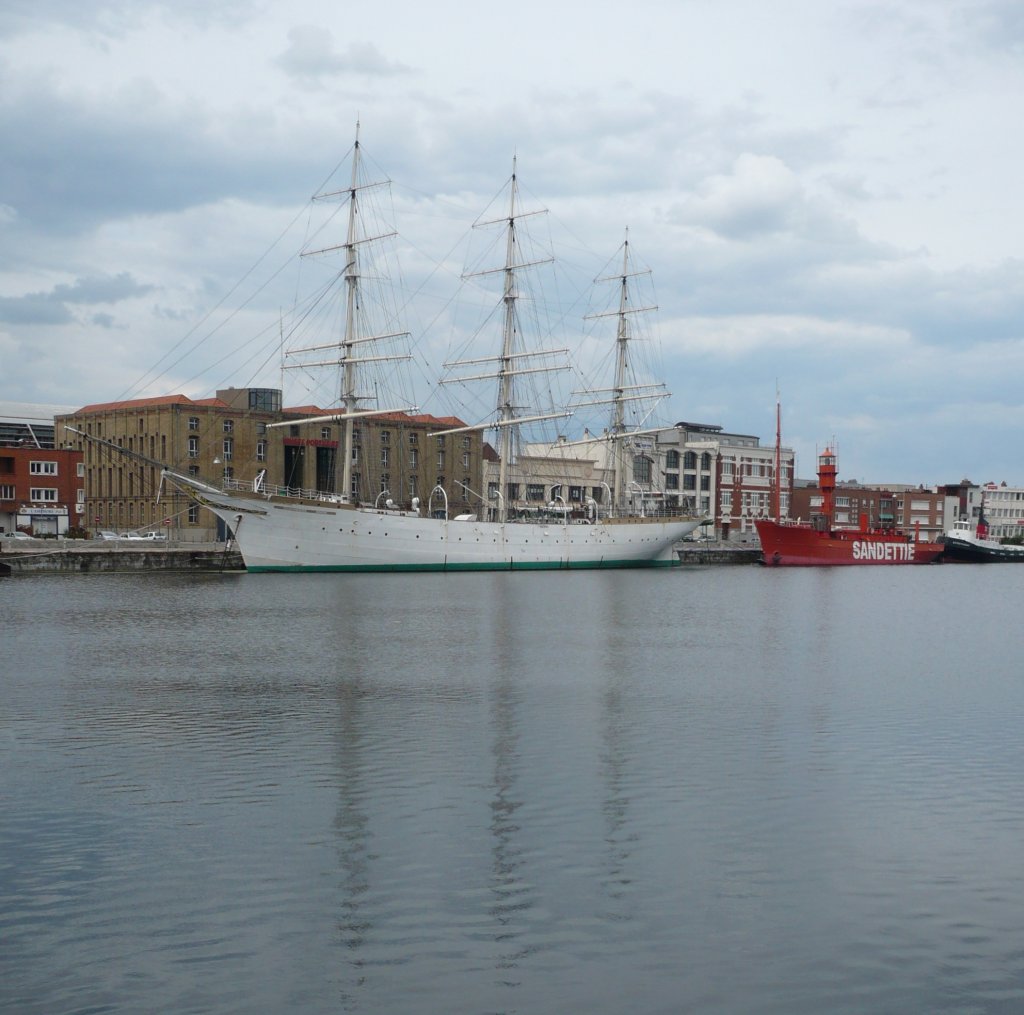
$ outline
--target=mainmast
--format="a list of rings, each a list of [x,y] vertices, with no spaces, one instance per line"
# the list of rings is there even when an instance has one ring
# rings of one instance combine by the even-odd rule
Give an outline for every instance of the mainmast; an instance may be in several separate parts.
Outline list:
[[[522,407],[516,404],[515,379],[521,375],[537,374],[566,369],[562,362],[528,365],[537,358],[564,357],[569,350],[563,348],[526,350],[518,349],[521,340],[517,309],[518,298],[517,273],[522,270],[550,263],[554,258],[547,257],[531,261],[520,261],[521,250],[517,235],[517,223],[523,218],[546,213],[542,210],[520,211],[516,169],[517,161],[514,157],[507,215],[499,219],[475,222],[474,227],[503,225],[506,229],[506,253],[504,266],[467,273],[464,278],[503,274],[502,299],[504,306],[502,339],[500,354],[474,359],[458,360],[446,363],[445,368],[464,367],[473,364],[494,364],[496,368],[484,373],[442,378],[441,384],[461,384],[486,378],[498,378],[498,392],[495,418],[489,422],[445,430],[451,434],[498,428],[499,477],[498,520],[505,523],[508,515],[506,501],[515,435],[513,431],[521,425],[569,416],[571,411],[554,412],[528,416],[519,415]]]
[[[663,384],[627,384],[631,367],[628,349],[632,338],[630,322],[631,315],[657,310],[657,306],[631,306],[630,280],[639,276],[651,274],[649,270],[631,271],[630,244],[627,228],[622,248],[622,268],[619,274],[600,277],[594,282],[615,282],[619,288],[618,310],[588,315],[587,319],[613,316],[617,317],[615,369],[612,388],[598,389],[594,393],[605,393],[608,397],[576,404],[576,406],[606,404],[611,404],[611,416],[609,434],[613,478],[612,489],[614,508],[621,508],[625,500],[624,491],[626,482],[627,436],[626,409],[627,403],[643,400],[659,401],[668,395]]]

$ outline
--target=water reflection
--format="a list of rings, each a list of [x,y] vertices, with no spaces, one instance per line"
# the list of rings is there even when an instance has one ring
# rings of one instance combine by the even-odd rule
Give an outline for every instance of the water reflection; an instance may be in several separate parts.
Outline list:
[[[365,718],[362,700],[363,692],[358,679],[347,679],[338,687],[336,745],[338,802],[334,825],[337,835],[339,878],[339,911],[337,930],[342,948],[342,959],[351,971],[351,977],[342,979],[340,999],[346,1011],[357,1010],[359,989],[366,985],[362,949],[373,930],[372,909],[363,906],[370,888],[369,823],[366,801],[368,791],[363,771],[362,742]]]
[[[995,573],[967,589],[972,569],[907,569],[924,575],[805,574],[758,570],[723,573],[444,576],[212,581],[67,578],[59,583],[62,610],[52,612],[54,581],[6,583],[0,591],[5,653],[0,718],[0,1009],[26,1012],[165,1009],[210,1011],[731,1011],[1016,1010],[1023,1002],[1024,879],[1017,856],[1024,827],[1024,752],[1016,719],[1024,709],[1015,574]],[[966,598],[986,622],[956,625]]]

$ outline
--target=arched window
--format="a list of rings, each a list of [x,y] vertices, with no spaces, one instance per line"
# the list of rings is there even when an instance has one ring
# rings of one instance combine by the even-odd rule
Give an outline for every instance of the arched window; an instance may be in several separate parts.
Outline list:
[[[701,457],[701,469],[708,472],[711,468],[711,464],[712,458],[710,452],[704,452]]]
[[[691,451],[686,451],[684,457],[684,469],[696,469],[697,465],[697,457],[695,452]]]
[[[666,469],[679,469],[680,456],[677,450],[669,450],[666,455]]]

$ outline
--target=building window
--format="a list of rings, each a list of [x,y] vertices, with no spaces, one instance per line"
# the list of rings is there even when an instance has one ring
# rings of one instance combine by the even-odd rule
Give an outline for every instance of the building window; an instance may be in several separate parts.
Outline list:
[[[353,498],[357,498],[360,490],[360,474],[353,472],[351,475],[350,494]]]
[[[0,500],[7,501],[12,501],[16,499],[15,488],[13,485],[0,485]]]
[[[697,464],[697,457],[695,452],[691,451],[686,451],[684,457],[684,469],[695,469]]]
[[[702,475],[700,481],[700,490],[706,492],[710,491],[710,476],[706,475]]]
[[[383,446],[380,452],[380,461],[381,467],[389,467],[389,447]]]
[[[390,492],[389,485],[390,487],[390,477],[388,473],[382,473],[380,479],[380,492],[383,493]]]
[[[199,520],[199,505],[191,504],[188,509],[188,522],[191,524],[197,524]]]
[[[468,452],[464,452],[462,456],[462,464],[464,468],[468,468],[470,464],[470,456]]]
[[[30,461],[30,468],[29,470],[31,475],[41,475],[52,476],[57,475],[57,463],[52,461]]]
[[[408,485],[409,497],[412,498],[418,496],[418,481],[415,475],[408,476]]]
[[[321,439],[325,440],[329,440],[331,437],[331,427],[321,427]]]
[[[188,420],[188,429],[192,431],[198,431],[200,422],[198,417],[191,416]]]
[[[256,461],[266,461],[267,457],[267,442],[264,440],[258,440],[256,446]]]
[[[381,444],[385,445],[390,444],[390,439],[391,433],[387,430],[382,430],[379,435]]]
[[[649,457],[641,455],[635,458],[633,464],[633,481],[640,483],[650,483],[652,474],[652,461]]]
[[[701,457],[701,470],[705,471],[709,471],[711,467],[711,456],[709,452],[704,452]]]
[[[85,478],[85,467],[83,462],[77,463],[76,472],[77,478]]]
[[[602,503],[603,491],[603,487],[591,487],[591,498],[598,504]]]
[[[188,468],[188,475],[191,477],[197,477],[199,474],[199,467],[196,465],[189,465]]]
[[[267,424],[263,422],[257,422],[255,426],[255,431],[258,436],[264,436],[267,431]]]
[[[188,439],[188,457],[193,458],[197,458],[199,455],[199,438],[190,436]]]
[[[583,488],[579,486],[569,486],[569,501],[575,503],[583,502]]]
[[[540,502],[544,500],[544,488],[543,484],[537,484],[529,483],[526,487],[526,497],[527,501]]]
[[[678,451],[674,450],[669,450],[666,455],[666,469],[676,470],[679,468],[680,458]]]
[[[461,444],[462,448],[467,449],[471,448],[471,439],[469,435],[464,435],[461,439]]]
[[[489,481],[487,494],[488,500],[498,500],[498,483]]]
[[[409,451],[409,466],[412,468],[418,468],[418,451],[414,448]]]
[[[281,408],[281,391],[277,389],[248,389],[248,405],[250,410],[270,412],[278,412]]]
[[[696,489],[696,477],[691,474],[685,474],[683,477],[683,486],[684,490],[692,491]]]
[[[670,473],[666,474],[665,481],[666,489],[673,490],[679,490],[679,476],[675,473]]]
[[[516,502],[519,498],[519,485],[516,483],[509,483],[507,486],[507,500],[510,502]]]
[[[30,500],[33,502],[57,502],[57,488],[30,488]]]
[[[409,434],[409,443],[410,447],[418,447],[418,434],[414,432]]]
[[[231,460],[233,457],[233,438],[224,438],[223,445],[223,454],[225,460]]]
[[[223,421],[223,433],[233,433],[233,420],[227,419]]]
[[[353,445],[351,453],[351,462],[354,464],[358,464],[360,457],[360,450],[359,446]]]

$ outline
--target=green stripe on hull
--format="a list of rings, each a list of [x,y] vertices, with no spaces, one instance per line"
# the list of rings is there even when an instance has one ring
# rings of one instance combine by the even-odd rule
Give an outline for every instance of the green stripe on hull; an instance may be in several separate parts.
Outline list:
[[[566,562],[514,562],[498,564],[486,564],[476,563],[454,564],[441,563],[431,564],[360,565],[269,565],[247,566],[247,570],[252,573],[286,573],[349,572],[372,573],[402,572],[488,571],[629,569],[679,566],[678,557],[668,560],[656,560],[638,561],[633,560]]]

